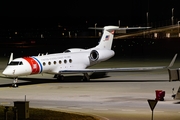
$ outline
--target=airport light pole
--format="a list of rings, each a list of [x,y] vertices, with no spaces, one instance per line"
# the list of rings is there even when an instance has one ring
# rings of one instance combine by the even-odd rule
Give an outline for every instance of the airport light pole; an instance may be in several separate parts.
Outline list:
[[[95,23],[95,37],[96,35],[96,27],[97,23]]]
[[[179,32],[179,23],[180,21],[178,21],[178,34]]]
[[[120,19],[118,22],[119,28],[120,26]]]
[[[147,21],[147,28],[149,25],[148,16],[148,12],[146,13]]]
[[[172,24],[173,26],[173,15],[171,18]]]
[[[174,8],[172,8],[172,16],[171,18],[172,22],[172,26],[174,23]]]

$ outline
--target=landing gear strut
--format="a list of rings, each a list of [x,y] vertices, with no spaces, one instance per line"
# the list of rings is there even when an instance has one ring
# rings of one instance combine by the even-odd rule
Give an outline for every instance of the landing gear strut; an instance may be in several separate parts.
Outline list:
[[[88,73],[83,73],[84,75],[82,81],[86,82],[90,81],[90,77],[89,77]]]
[[[18,78],[14,78],[12,85],[12,87],[16,87],[14,88],[18,87],[17,81],[18,83]]]
[[[80,80],[86,82],[90,81],[90,77],[89,77],[88,73],[83,73],[84,77],[83,75],[83,78]],[[55,78],[57,78],[57,80],[62,81],[64,80],[64,76],[59,74],[55,74],[54,77]]]
[[[64,80],[64,76],[62,75],[56,74],[55,73],[54,78],[58,78],[56,79],[62,81]]]

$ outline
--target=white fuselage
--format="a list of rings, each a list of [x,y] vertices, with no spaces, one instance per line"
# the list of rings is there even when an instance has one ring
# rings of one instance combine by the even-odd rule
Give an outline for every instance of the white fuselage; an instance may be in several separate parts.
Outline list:
[[[33,74],[45,73],[54,74],[57,78],[62,80],[63,78],[61,74],[67,74],[72,73],[79,74],[79,73],[84,75],[83,80],[85,81],[89,80],[88,72],[89,73],[96,72],[110,72],[131,71],[140,71],[155,70],[167,68],[167,66],[147,67],[143,67],[121,68],[111,68],[91,69],[86,67],[88,67],[96,64],[109,59],[110,58],[115,54],[113,50],[112,49],[111,51],[114,34],[114,30],[115,30],[138,29],[136,28],[120,28],[116,26],[105,26],[103,29],[103,34],[97,46],[87,49],[77,48],[73,48],[65,50],[63,53],[59,53],[46,55],[26,57],[18,58],[13,60],[12,54],[10,57],[9,62],[7,66],[3,72],[3,75],[10,77],[15,77],[16,79],[20,76],[32,75]],[[172,61],[168,67],[172,66],[175,60],[177,55],[176,54]]]
[[[63,53],[52,54],[41,56],[36,56],[19,58],[12,60],[11,56],[9,61],[10,61],[8,65],[3,72],[3,75],[11,77],[15,77],[27,75],[43,73],[57,74],[61,74],[62,72],[67,71],[64,73],[80,73],[87,74],[87,67],[94,65],[102,61],[104,61],[114,56],[114,52],[115,51],[111,50],[114,33],[114,29],[118,29],[118,27],[116,26],[105,26],[103,32],[103,34],[100,40],[98,45],[94,47],[89,49],[75,48],[69,49],[67,50]]]
[[[44,73],[55,74],[59,74],[61,70],[67,70],[84,69],[88,67],[98,63],[102,61],[104,61],[110,58],[114,55],[114,51],[105,49],[100,50],[96,50],[98,55],[96,59],[92,59],[91,56],[90,58],[92,50],[90,49],[79,52],[74,52],[62,53],[52,54],[40,56],[36,56],[19,58],[14,59],[5,69],[2,73],[6,76],[13,77],[24,76],[34,74]]]

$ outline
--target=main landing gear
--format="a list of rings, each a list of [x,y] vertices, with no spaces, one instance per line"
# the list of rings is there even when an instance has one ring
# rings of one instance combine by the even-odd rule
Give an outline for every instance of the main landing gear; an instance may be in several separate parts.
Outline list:
[[[90,77],[89,77],[88,73],[83,73],[84,75],[82,81],[86,82],[90,81]]]
[[[64,76],[59,74],[55,74],[54,77],[55,78],[57,78],[57,80],[62,81],[64,80]]]
[[[83,73],[84,77],[83,75],[83,78],[80,80],[86,82],[90,81],[90,77],[89,77],[88,73]],[[54,78],[56,78],[60,81],[63,81],[64,80],[64,76],[60,74],[56,74],[55,73]]]
[[[12,85],[12,87],[16,88],[17,86],[18,88],[18,83],[17,85],[18,81],[18,78],[14,78]]]

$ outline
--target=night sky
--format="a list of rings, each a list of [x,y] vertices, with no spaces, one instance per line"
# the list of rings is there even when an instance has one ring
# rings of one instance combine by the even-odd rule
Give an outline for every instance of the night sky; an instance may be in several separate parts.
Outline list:
[[[82,25],[87,22],[92,26],[97,22],[97,26],[112,25],[118,25],[118,21],[119,19],[122,26],[131,26],[142,25],[146,24],[147,20],[146,13],[148,13],[149,22],[166,21],[170,21],[172,16],[172,8],[174,8],[173,12],[174,18],[177,22],[180,18],[180,9],[179,5],[180,1],[178,0],[172,0],[168,2],[163,0],[135,0],[113,1],[104,1],[102,4],[102,1],[90,1],[86,0],[82,1],[78,0],[70,1],[26,1],[20,1],[22,2],[14,1],[8,1],[3,3],[2,0],[0,6],[1,26],[8,24],[24,25],[24,24],[29,25],[44,24],[48,25],[49,24],[57,24],[57,22],[63,25],[78,25],[78,24]]]

